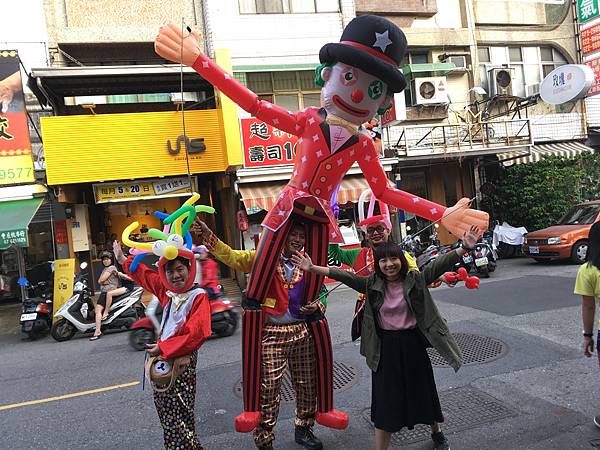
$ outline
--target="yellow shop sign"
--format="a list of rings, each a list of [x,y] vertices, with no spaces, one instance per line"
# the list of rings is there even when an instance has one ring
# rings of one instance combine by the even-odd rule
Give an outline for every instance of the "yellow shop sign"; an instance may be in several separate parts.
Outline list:
[[[185,112],[186,133],[183,132],[181,111],[165,111],[161,112],[42,117],[41,122],[46,162],[46,174],[49,185],[150,178],[158,176],[174,176],[187,174],[188,159],[191,173],[221,172],[228,169],[228,158],[222,123],[218,110],[194,110]]]
[[[105,183],[93,184],[93,187],[96,203],[103,203],[146,199],[161,198],[190,195],[190,192],[196,192],[196,186],[195,179],[192,179],[191,185],[188,177],[178,177],[174,178],[166,178],[160,179],[142,180],[114,183]]]

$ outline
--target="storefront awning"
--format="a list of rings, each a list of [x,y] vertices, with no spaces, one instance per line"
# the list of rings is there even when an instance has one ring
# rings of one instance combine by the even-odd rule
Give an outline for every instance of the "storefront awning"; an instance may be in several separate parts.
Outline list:
[[[43,198],[34,198],[29,199],[0,202],[0,249],[5,249],[13,245],[24,247],[28,247],[28,226],[43,201]]]
[[[573,157],[583,153],[593,153],[594,149],[576,141],[558,143],[534,145],[531,149],[529,154],[522,152],[511,152],[501,153],[497,155],[500,161],[503,165],[508,166],[515,164],[524,164],[537,162],[548,156],[569,157]]]
[[[246,208],[249,214],[253,214],[261,210],[268,210],[273,206],[285,184],[286,183],[253,183],[249,184],[240,185],[239,190]],[[346,177],[341,184],[338,194],[338,203],[342,205],[349,202],[357,202],[361,194],[364,190],[369,189],[369,185],[361,175],[357,177]]]

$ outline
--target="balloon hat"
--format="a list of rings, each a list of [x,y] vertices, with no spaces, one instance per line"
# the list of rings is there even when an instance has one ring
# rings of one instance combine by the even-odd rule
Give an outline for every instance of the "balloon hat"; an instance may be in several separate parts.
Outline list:
[[[392,227],[390,218],[389,209],[387,204],[378,200],[376,201],[378,202],[381,214],[379,215],[373,216],[376,198],[372,194],[371,189],[367,189],[360,195],[358,204],[359,222],[358,224],[365,233],[368,225],[379,222],[384,222],[390,231]],[[365,212],[364,203],[369,196],[370,196],[369,206],[367,216],[365,219]]]
[[[152,242],[143,243],[130,240],[130,234],[138,228],[139,224],[136,220],[124,229],[122,236],[122,242],[130,248],[130,253],[135,256],[130,268],[131,273],[136,270],[141,260],[148,254],[152,253],[160,257],[158,264],[158,270],[162,283],[170,290],[176,293],[183,293],[190,289],[193,285],[196,273],[196,264],[194,264],[194,255],[191,250],[193,245],[191,233],[189,231],[197,212],[203,212],[214,214],[214,208],[203,205],[193,205],[200,198],[200,194],[194,193],[181,207],[171,214],[155,211],[154,215],[163,221],[164,226],[162,231],[153,228],[148,231],[148,235],[156,240]],[[169,283],[165,271],[166,263],[178,257],[185,257],[189,262],[190,273],[186,284],[181,289],[177,289]]]

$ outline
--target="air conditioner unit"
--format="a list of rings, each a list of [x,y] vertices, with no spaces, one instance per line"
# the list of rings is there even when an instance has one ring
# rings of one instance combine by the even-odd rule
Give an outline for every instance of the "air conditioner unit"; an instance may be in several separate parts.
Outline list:
[[[449,103],[447,88],[447,81],[446,77],[425,77],[423,78],[417,78],[412,81],[412,100],[413,105],[441,104],[445,104]]]
[[[442,61],[446,63],[450,63],[454,64],[456,68],[460,69],[464,69],[467,67],[466,56],[458,55],[454,56],[448,56]]]
[[[540,87],[540,83],[535,83],[537,84],[527,85],[525,87],[525,93],[526,97],[534,96],[539,94]]]
[[[512,96],[513,94],[514,68],[504,67],[499,68],[497,67],[488,70],[488,76],[490,96]]]

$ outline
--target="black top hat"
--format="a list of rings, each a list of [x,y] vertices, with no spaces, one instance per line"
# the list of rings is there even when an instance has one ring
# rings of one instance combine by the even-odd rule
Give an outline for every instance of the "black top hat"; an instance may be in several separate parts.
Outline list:
[[[407,41],[403,32],[392,22],[382,17],[370,15],[365,15],[354,18],[345,28],[339,43],[328,43],[321,48],[319,55],[321,63],[332,63],[341,62],[358,68],[374,76],[381,78],[389,87],[392,92],[401,92],[406,86],[406,81],[399,68],[407,48]]]

